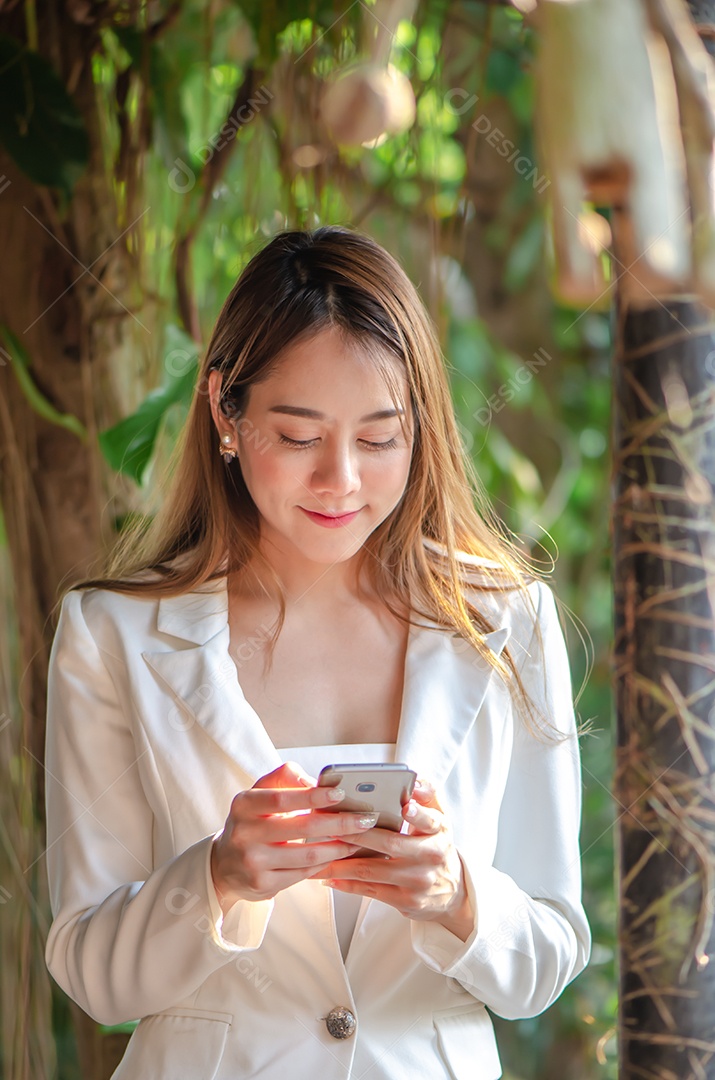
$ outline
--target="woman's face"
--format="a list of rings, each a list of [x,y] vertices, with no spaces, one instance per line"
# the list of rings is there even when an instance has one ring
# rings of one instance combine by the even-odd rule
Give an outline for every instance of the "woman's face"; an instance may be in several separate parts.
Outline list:
[[[245,484],[261,515],[261,539],[270,547],[274,545],[284,557],[303,559],[326,565],[349,560],[399,503],[407,484],[412,450],[412,414],[408,403],[406,439],[382,374],[371,359],[346,347],[337,331],[329,329],[290,348],[268,379],[252,386],[241,418],[231,424],[214,414],[220,433],[232,429]],[[410,403],[407,382],[399,361],[390,357],[398,382],[402,402]]]

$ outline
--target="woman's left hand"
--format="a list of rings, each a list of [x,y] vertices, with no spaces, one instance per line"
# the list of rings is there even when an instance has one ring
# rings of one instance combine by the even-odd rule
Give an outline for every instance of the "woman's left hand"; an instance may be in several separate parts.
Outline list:
[[[342,837],[343,841],[371,849],[383,857],[362,857],[358,854],[332,863],[314,875],[340,891],[360,894],[388,903],[409,919],[436,921],[464,941],[472,933],[473,913],[466,889],[462,862],[453,840],[452,832],[432,786],[425,780],[417,782],[411,799],[403,808],[403,817],[409,824],[409,832],[399,834],[387,829],[376,828]]]

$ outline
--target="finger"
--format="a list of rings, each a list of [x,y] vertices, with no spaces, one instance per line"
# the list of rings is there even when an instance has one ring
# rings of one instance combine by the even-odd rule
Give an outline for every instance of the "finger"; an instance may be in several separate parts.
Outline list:
[[[405,834],[401,834],[389,829],[379,828],[373,828],[361,833],[347,834],[341,838],[346,842],[353,843],[391,858],[414,857],[416,853],[415,843],[417,839]]]
[[[390,859],[363,858],[357,856],[352,858],[340,860],[326,867],[322,867],[313,877],[325,880],[333,880],[341,882],[388,884],[398,887],[410,881],[414,870],[403,863]]]
[[[271,772],[263,776],[255,783],[254,788],[299,787],[305,787],[312,786],[313,781],[297,762],[289,761],[284,763]]]
[[[231,809],[234,816],[251,815],[287,814],[333,806],[344,798],[345,793],[342,789],[325,787],[263,788],[255,787],[239,793],[234,799]]]
[[[323,880],[325,885],[339,892],[369,897],[391,905],[399,910],[401,906],[399,902],[404,892],[400,887],[384,883],[331,878]]]
[[[411,828],[411,834],[433,835],[441,831],[444,827],[444,816],[440,810],[420,805],[416,800],[412,799],[403,807],[403,817],[409,824]]]
[[[317,811],[290,817],[280,817],[270,821],[271,842],[302,839],[307,841],[314,839],[340,838],[362,832],[373,828],[378,817],[377,813],[358,814],[354,812],[334,813]]]
[[[305,771],[298,762],[292,761],[287,761],[284,766],[291,770],[301,786],[305,786],[312,787],[317,786],[318,778],[313,776]],[[291,783],[286,786],[293,786]]]
[[[279,892],[293,885],[305,880],[312,880],[313,876],[302,867],[297,869],[277,869],[267,874],[265,882],[258,892],[257,897],[262,898],[273,897]],[[331,865],[340,865],[339,861]],[[321,867],[320,874],[325,870]]]
[[[355,844],[395,860],[405,860],[413,863],[420,860],[438,858],[445,845],[446,830],[441,826],[435,830],[428,830],[412,833],[398,833],[392,830],[376,828],[361,834],[346,835],[341,838],[346,842]]]
[[[299,844],[267,845],[265,851],[264,858],[270,862],[270,870],[280,870],[311,869],[323,870],[331,864],[338,865],[346,858],[357,850],[357,845],[350,844],[339,841],[327,841],[310,844]]]

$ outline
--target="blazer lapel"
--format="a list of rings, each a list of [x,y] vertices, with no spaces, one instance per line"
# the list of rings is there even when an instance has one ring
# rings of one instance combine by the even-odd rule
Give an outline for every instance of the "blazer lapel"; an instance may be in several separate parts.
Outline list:
[[[225,577],[187,595],[160,599],[157,620],[157,630],[186,642],[183,648],[143,652],[142,657],[169,689],[176,703],[168,722],[181,731],[197,723],[248,776],[252,785],[260,777],[278,767],[282,760],[260,719],[243,694],[238,680],[236,666],[229,652],[230,634],[228,620],[227,582]]]
[[[446,779],[473,724],[486,695],[493,669],[464,638],[432,624],[411,629],[406,658],[402,713],[397,743],[395,760],[403,762],[438,785]],[[509,627],[501,627],[486,635],[485,640],[495,655],[500,654],[510,635]]]

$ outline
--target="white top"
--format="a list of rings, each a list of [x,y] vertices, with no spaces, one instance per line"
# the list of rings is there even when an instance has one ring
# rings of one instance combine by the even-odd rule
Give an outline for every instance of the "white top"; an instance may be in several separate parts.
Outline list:
[[[354,743],[282,748],[277,748],[284,762],[291,759],[296,762],[310,775],[316,779],[324,766],[330,764],[394,762],[396,743]],[[345,959],[357,920],[363,897],[358,894],[344,893],[338,890],[331,890],[336,927],[343,959]]]

